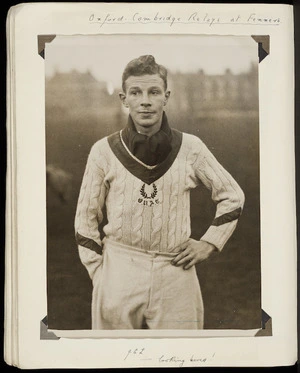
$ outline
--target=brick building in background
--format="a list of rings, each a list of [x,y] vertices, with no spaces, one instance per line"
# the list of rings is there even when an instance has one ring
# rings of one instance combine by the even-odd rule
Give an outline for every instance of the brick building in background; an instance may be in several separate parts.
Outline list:
[[[256,64],[253,64],[247,72],[239,74],[233,74],[228,68],[224,74],[218,75],[208,75],[202,69],[195,73],[173,73],[169,74],[170,87],[172,91],[172,98],[169,102],[169,112],[178,111],[185,114],[188,112],[198,118],[209,116],[234,116],[246,111],[250,113],[258,111],[258,69]]]

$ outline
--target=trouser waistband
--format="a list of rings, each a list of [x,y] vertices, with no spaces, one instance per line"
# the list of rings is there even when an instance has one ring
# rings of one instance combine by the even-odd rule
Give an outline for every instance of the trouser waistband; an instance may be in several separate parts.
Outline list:
[[[130,252],[140,256],[140,257],[151,258],[159,258],[164,260],[168,260],[170,261],[180,253],[180,251],[172,252],[164,252],[148,250],[143,250],[143,249],[128,245],[112,240],[108,238],[104,238],[103,242],[104,244],[104,250],[107,249],[111,249],[121,254],[127,251],[131,251]]]

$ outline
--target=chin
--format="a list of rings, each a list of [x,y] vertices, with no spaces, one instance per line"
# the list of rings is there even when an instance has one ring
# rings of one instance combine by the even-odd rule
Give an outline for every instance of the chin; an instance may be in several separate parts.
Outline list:
[[[148,127],[154,126],[156,123],[157,122],[150,121],[152,122],[148,121],[140,121],[139,125],[141,126]]]
[[[146,119],[142,120],[144,119],[140,119],[137,123],[139,126],[148,127],[154,126],[157,122],[152,120]]]

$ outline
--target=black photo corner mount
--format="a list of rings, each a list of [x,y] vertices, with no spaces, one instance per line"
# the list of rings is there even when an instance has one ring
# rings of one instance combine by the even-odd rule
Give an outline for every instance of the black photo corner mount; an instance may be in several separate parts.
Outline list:
[[[55,39],[56,35],[52,34],[48,34],[50,35],[38,35],[38,53],[44,60],[45,54],[45,44],[48,43],[52,42]]]
[[[55,333],[48,331],[47,315],[40,322],[40,340],[59,340],[60,338],[55,335]]]
[[[255,334],[255,337],[272,336],[272,319],[262,308],[262,326],[260,330]]]
[[[266,57],[270,54],[270,36],[268,35],[251,35],[252,39],[258,43],[258,51],[259,63]]]

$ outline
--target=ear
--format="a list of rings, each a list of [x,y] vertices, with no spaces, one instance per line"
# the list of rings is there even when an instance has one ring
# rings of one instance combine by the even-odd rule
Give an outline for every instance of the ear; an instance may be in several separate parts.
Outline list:
[[[128,108],[129,107],[127,102],[126,99],[126,94],[124,92],[120,92],[119,95],[119,97],[124,106],[124,107]]]
[[[171,92],[170,91],[166,91],[165,94],[164,105],[166,105],[169,99]]]

